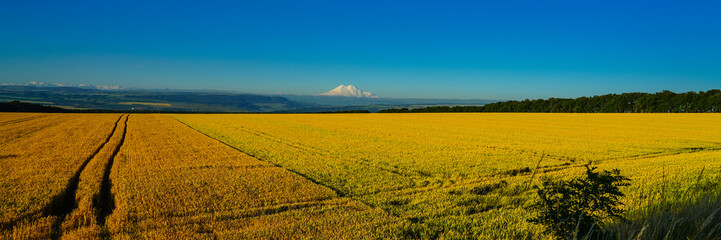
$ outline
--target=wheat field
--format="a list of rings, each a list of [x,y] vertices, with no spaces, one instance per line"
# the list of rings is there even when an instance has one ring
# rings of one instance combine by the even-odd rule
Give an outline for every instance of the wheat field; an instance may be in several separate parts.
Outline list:
[[[662,199],[693,195],[683,192],[721,174],[721,116],[717,114],[542,114],[518,113],[336,114],[68,114],[0,113],[0,232],[0,238],[15,239],[49,238],[54,239],[103,238],[122,239],[270,239],[385,239],[389,238],[492,239],[546,239],[541,227],[525,221],[534,214],[526,209],[536,199],[532,187],[545,178],[569,178],[581,173],[589,163],[601,169],[618,169],[631,179],[631,186],[623,188],[626,197],[622,200],[631,215],[638,216]]]
[[[79,187],[78,181],[84,169],[104,146],[113,132],[114,125],[119,122],[120,114],[95,114],[91,115],[75,114],[12,114],[2,113],[0,117],[0,128],[2,143],[0,150],[0,188],[3,193],[0,197],[0,226],[3,238],[43,238],[49,236],[57,236],[62,220],[59,216],[67,214],[65,205],[74,203],[75,197],[81,197],[83,190],[79,195],[74,194]]]
[[[544,177],[566,177],[579,175],[589,161],[602,169],[618,168],[632,179],[632,185],[626,189],[626,205],[637,207],[665,182],[677,183],[676,189],[685,189],[704,168],[709,175],[721,171],[721,118],[716,114],[550,114],[516,113],[430,113],[426,114],[347,114],[325,115],[319,114],[297,115],[290,114],[242,115],[172,115],[197,130],[257,157],[300,173],[338,190],[345,195],[386,211],[400,218],[396,223],[379,227],[382,236],[433,238],[537,238],[542,235],[539,227],[525,222],[531,213],[525,210],[534,196],[529,186]],[[533,172],[538,172],[533,180]]]

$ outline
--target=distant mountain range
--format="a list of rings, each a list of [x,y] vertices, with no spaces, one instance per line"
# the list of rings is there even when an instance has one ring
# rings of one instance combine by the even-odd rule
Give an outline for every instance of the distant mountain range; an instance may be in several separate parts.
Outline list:
[[[32,81],[24,84],[4,83],[0,84],[0,86],[23,86],[46,87],[73,87],[87,89],[110,90],[116,90],[123,89],[118,86],[98,85],[81,84],[77,85],[65,84],[56,83],[52,83],[38,82]]]
[[[202,112],[259,112],[292,111],[308,108],[315,106],[291,101],[283,97],[215,92],[165,92],[134,90],[113,90],[113,91],[72,87],[43,87],[12,85],[0,86],[0,102],[13,100],[59,107],[70,109],[98,109],[127,111],[131,110],[154,111],[179,111]]]
[[[480,105],[497,101],[489,100],[438,99],[405,99],[381,98],[369,92],[363,91],[351,85],[342,85],[328,92],[318,95],[276,95],[270,96],[219,91],[166,90],[123,89],[116,86],[104,86],[51,84],[32,82],[27,84],[0,84],[0,102],[18,101],[41,104],[69,109],[96,109],[126,111],[140,110],[145,111],[176,111],[199,112],[323,112],[334,111],[367,110],[373,112],[391,108],[416,108],[433,106]]]

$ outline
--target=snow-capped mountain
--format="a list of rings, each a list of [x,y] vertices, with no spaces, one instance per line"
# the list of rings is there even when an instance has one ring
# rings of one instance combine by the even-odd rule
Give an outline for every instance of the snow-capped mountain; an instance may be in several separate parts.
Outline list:
[[[346,97],[367,98],[377,98],[379,97],[370,92],[363,91],[359,89],[352,85],[341,85],[325,93],[319,94],[319,96],[339,96]]]

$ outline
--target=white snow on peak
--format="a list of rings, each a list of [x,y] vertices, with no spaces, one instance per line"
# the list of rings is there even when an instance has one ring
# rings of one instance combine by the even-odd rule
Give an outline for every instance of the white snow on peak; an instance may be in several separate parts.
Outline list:
[[[359,89],[352,85],[341,85],[325,93],[319,94],[321,96],[341,96],[346,97],[367,98],[377,98],[379,97],[370,92],[363,91]]]

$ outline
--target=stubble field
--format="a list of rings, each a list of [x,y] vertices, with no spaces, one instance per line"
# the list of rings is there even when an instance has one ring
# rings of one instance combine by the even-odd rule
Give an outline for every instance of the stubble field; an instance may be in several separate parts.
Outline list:
[[[0,237],[20,239],[35,238],[71,239],[80,238],[154,239],[161,238],[317,238],[437,238],[536,239],[544,236],[541,227],[525,221],[535,213],[526,209],[536,199],[532,187],[544,178],[570,178],[583,172],[585,164],[591,163],[600,169],[617,168],[632,180],[630,186],[623,189],[630,219],[643,217],[643,210],[711,179],[721,172],[721,117],[717,114],[544,114],[510,113],[388,114],[22,114],[0,113],[0,200]]]

